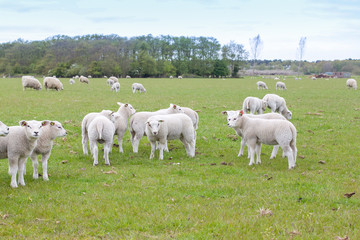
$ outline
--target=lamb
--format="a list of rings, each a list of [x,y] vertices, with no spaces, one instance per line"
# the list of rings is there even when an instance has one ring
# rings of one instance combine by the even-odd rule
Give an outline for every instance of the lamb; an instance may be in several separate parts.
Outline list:
[[[134,114],[136,111],[132,106],[132,105],[127,103],[125,104],[118,102],[117,104],[120,106],[117,112],[112,113],[110,118],[113,123],[114,121],[115,129],[115,133],[118,137],[119,151],[121,153],[123,153],[123,149],[122,145],[123,137],[127,129],[128,120],[130,116]]]
[[[183,77],[182,76],[178,76],[178,79],[182,79]]]
[[[54,89],[58,91],[63,90],[63,85],[59,79],[52,77],[46,77],[44,80],[43,84],[44,84],[46,90],[49,89]]]
[[[0,137],[0,159],[8,158],[9,162],[9,173],[11,176],[11,181],[10,186],[13,188],[19,187],[18,186],[16,179],[17,172],[19,172],[18,177],[18,181],[19,185],[25,186],[24,178],[25,164],[26,159],[28,158],[35,147],[36,147],[37,141],[41,135],[42,131],[42,127],[47,124],[44,120],[43,122],[33,120],[29,121],[23,120],[19,122],[20,126],[13,126],[9,128],[9,134],[4,137]]]
[[[127,77],[128,79],[132,77],[128,75],[126,75],[126,79]]]
[[[108,86],[112,86],[114,83],[114,81],[113,80],[109,78],[106,82],[106,83]]]
[[[120,91],[120,83],[118,82],[116,82],[112,85],[111,90],[112,91],[116,90],[115,91],[117,92]]]
[[[89,79],[88,78],[84,76],[80,76],[79,80],[81,83],[85,83],[89,84]]]
[[[288,165],[290,170],[295,167],[297,151],[296,144],[296,136],[297,134],[295,126],[290,122],[285,120],[275,119],[264,119],[252,118],[240,111],[239,115],[233,118],[228,122],[228,126],[232,128],[239,128],[247,144],[250,148],[250,152],[251,156],[249,165],[254,165],[254,155],[256,150],[257,159],[255,163],[260,164],[261,162],[260,156],[261,152],[261,144],[274,145],[280,145],[288,159]]]
[[[141,83],[133,83],[132,86],[132,91],[133,93],[137,92],[142,93],[140,92],[146,93],[146,89],[144,87]]]
[[[9,131],[9,127],[0,121],[0,136],[4,136],[8,135]]]
[[[245,113],[248,113],[249,110],[251,114],[260,113],[258,114],[263,114],[263,113],[266,109],[267,105],[266,101],[263,100],[256,97],[246,97],[243,103],[243,109]]]
[[[284,82],[282,82],[278,81],[276,84],[276,90],[287,90],[287,89]]]
[[[149,118],[146,122],[145,132],[151,145],[151,150],[150,159],[154,158],[155,148],[155,144],[158,140],[160,150],[159,159],[163,161],[163,151],[167,140],[180,139],[183,143],[185,147],[188,157],[195,157],[195,143],[193,123],[191,119],[186,114],[178,113],[180,114],[160,115],[155,115]]]
[[[107,117],[99,115],[90,123],[88,130],[90,146],[90,149],[94,159],[93,166],[99,165],[98,164],[98,148],[97,143],[104,143],[104,153],[105,165],[110,165],[109,158],[109,152],[111,152],[112,148],[114,135],[115,131],[115,127],[112,121],[110,121]]]
[[[131,140],[133,148],[133,152],[136,153],[138,152],[139,143],[145,132],[145,127],[147,119],[152,116],[157,115],[162,115],[178,113],[184,113],[184,112],[181,107],[178,106],[174,104],[170,104],[170,107],[167,109],[163,109],[153,112],[138,112],[136,113],[130,118],[129,123],[129,130],[131,134]]]
[[[70,83],[71,85],[75,83],[76,82],[72,79],[70,79],[69,81],[69,85]]]
[[[283,115],[283,116],[289,120],[291,119],[292,115],[291,111],[289,111],[286,105],[285,99],[275,94],[266,94],[263,98],[263,100],[267,102],[268,109],[269,108],[270,108],[272,112],[278,112]]]
[[[354,79],[348,79],[346,82],[346,87],[347,85],[348,89],[352,89],[351,88],[355,90],[357,89],[357,81]]]
[[[88,155],[88,153],[87,144],[89,139],[88,135],[88,131],[90,123],[98,116],[101,115],[106,117],[110,119],[112,112],[111,110],[103,110],[99,113],[95,112],[87,114],[83,119],[82,122],[81,126],[82,134],[82,141],[83,151],[84,155]]]
[[[173,79],[173,76],[168,77],[171,79]]]
[[[265,82],[261,81],[258,81],[257,83],[257,87],[258,91],[260,89],[268,89],[268,88]]]
[[[113,81],[115,83],[116,82],[120,82],[117,80],[119,79],[113,76],[112,75],[109,79]]]
[[[45,120],[46,124],[43,126],[41,135],[38,140],[35,148],[31,153],[30,157],[32,161],[33,169],[33,178],[37,180],[39,176],[38,171],[38,166],[39,164],[37,159],[37,155],[42,154],[43,181],[49,181],[47,170],[47,166],[48,160],[50,156],[53,145],[53,140],[58,137],[64,137],[68,134],[60,122],[56,121]]]
[[[25,88],[32,88],[36,90],[41,90],[42,88],[42,86],[38,79],[35,78],[31,76],[23,76],[22,79],[22,83],[23,89],[25,92]]]

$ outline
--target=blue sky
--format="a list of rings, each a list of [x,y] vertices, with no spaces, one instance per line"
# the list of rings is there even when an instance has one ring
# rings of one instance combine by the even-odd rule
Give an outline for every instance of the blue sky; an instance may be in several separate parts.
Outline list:
[[[222,45],[234,41],[245,46],[250,51],[249,39],[260,34],[264,46],[258,59],[287,59],[294,60],[298,58],[296,53],[301,36],[307,38],[303,60],[309,61],[343,59],[351,58],[360,60],[360,0],[346,0],[342,1],[322,0],[229,0],[93,0],[0,0],[0,43],[12,41],[21,38],[25,40],[43,40],[48,37],[58,34],[72,36],[91,34],[115,34],[128,37],[152,34],[154,36],[164,35],[181,36],[207,36],[216,38]]]

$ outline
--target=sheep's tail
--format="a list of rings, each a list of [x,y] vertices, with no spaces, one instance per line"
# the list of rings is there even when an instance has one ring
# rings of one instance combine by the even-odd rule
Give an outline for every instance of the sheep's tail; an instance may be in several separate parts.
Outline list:
[[[98,138],[101,139],[102,139],[102,137],[103,127],[104,127],[102,123],[98,123],[96,126],[96,127],[98,134]]]
[[[295,127],[293,126],[295,125],[291,125],[290,129],[292,133],[292,137],[291,144],[296,145],[296,140],[297,132]]]

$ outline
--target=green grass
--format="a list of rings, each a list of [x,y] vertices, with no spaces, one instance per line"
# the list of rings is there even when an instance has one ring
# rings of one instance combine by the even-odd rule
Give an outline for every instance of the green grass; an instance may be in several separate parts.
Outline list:
[[[10,177],[7,173],[9,162],[5,159],[0,161],[0,229],[1,238],[29,239],[242,239],[333,239],[337,236],[360,239],[360,160],[360,131],[360,96],[358,91],[346,90],[345,79],[311,80],[305,77],[300,82],[288,77],[286,83],[288,91],[276,92],[285,98],[293,116],[292,121],[298,132],[297,145],[299,157],[295,169],[289,171],[287,160],[282,158],[280,151],[276,159],[269,160],[272,147],[264,145],[262,149],[262,164],[249,167],[247,157],[237,158],[241,139],[235,141],[230,137],[236,133],[226,125],[226,119],[220,111],[241,109],[243,98],[250,96],[262,97],[267,93],[275,93],[275,81],[271,79],[260,79],[266,82],[270,90],[257,91],[256,82],[261,78],[225,79],[120,79],[121,93],[111,93],[104,79],[92,79],[89,85],[81,84],[69,85],[68,79],[62,79],[65,90],[60,92],[48,91],[22,90],[20,79],[0,79],[1,88],[0,101],[0,120],[9,126],[17,125],[20,120],[47,119],[60,121],[68,132],[68,137],[56,139],[49,162],[48,171],[50,175],[48,182],[32,179],[32,161],[27,162],[26,186],[15,189],[10,188]],[[168,142],[172,151],[164,154],[164,161],[158,160],[158,151],[153,160],[149,160],[150,146],[146,137],[141,140],[138,154],[133,154],[128,131],[124,138],[124,153],[120,154],[115,147],[110,155],[111,166],[105,166],[101,157],[97,167],[92,166],[93,158],[82,154],[80,125],[83,117],[88,113],[106,109],[117,110],[117,101],[131,103],[137,111],[150,111],[168,107],[172,103],[198,110],[200,119],[195,158],[188,158],[180,141]],[[147,89],[147,94],[132,94],[130,85],[134,82],[141,82]],[[260,216],[260,208],[268,208],[274,213],[270,216]],[[357,192],[352,198],[344,198],[343,193]],[[103,174],[112,169],[117,174]],[[320,113],[323,115],[312,115],[306,113]],[[232,163],[223,166],[221,162]],[[61,160],[69,160],[65,165]],[[320,159],[327,164],[319,164]]]

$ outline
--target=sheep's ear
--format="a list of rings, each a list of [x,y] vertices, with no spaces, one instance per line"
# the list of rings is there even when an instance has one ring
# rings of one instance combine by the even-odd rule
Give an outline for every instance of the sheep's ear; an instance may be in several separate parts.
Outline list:
[[[20,126],[27,126],[27,122],[25,120],[21,120],[19,123]]]
[[[41,125],[44,126],[48,125],[50,122],[51,121],[46,120],[44,121],[42,121]],[[55,124],[54,122],[53,124]]]
[[[126,102],[125,107],[128,107],[128,103],[127,104]]]
[[[160,123],[164,122],[164,120],[160,120],[157,122],[161,122]]]
[[[173,105],[173,109],[176,109],[177,106],[174,104]]]
[[[150,122],[148,121],[145,123],[149,126],[150,126]]]
[[[120,102],[119,102],[116,103],[120,106],[124,104]]]
[[[50,125],[53,126],[56,124],[54,122],[50,122]]]
[[[111,116],[114,112],[115,113],[113,110],[109,115]]]
[[[243,110],[240,110],[239,114],[241,117],[244,113]]]
[[[223,115],[227,114],[227,111],[222,111],[221,114],[225,114]]]

